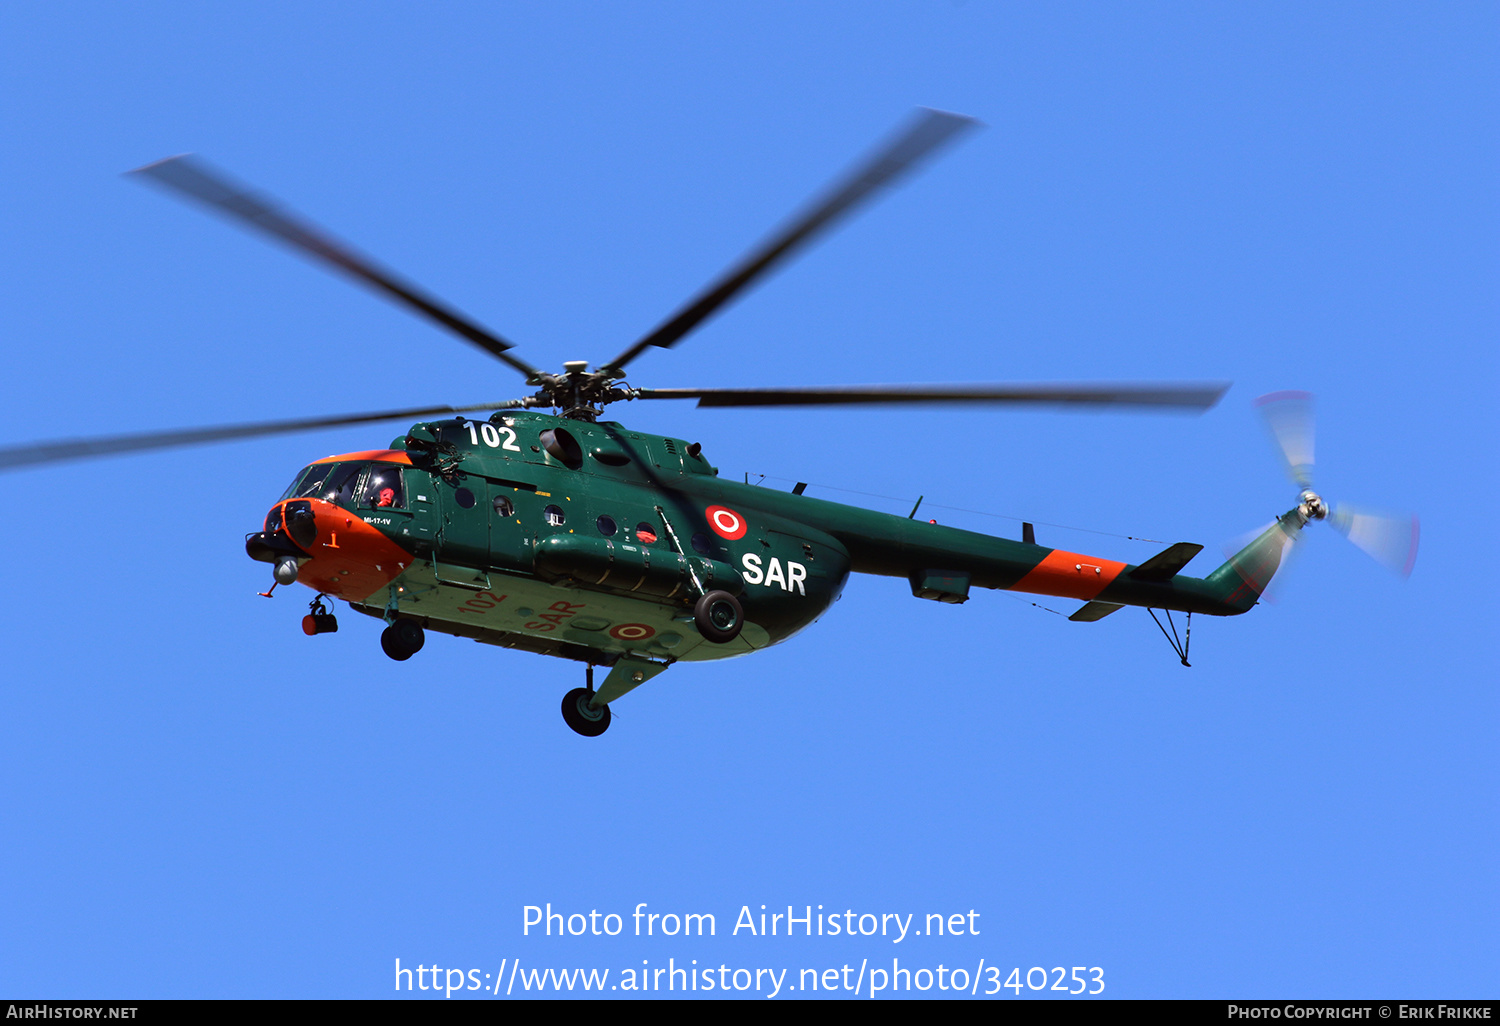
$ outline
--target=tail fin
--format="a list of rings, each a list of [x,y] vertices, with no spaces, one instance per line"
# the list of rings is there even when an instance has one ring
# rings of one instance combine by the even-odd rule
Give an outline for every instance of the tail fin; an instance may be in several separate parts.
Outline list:
[[[1253,540],[1205,578],[1219,600],[1241,613],[1254,606],[1278,570],[1287,551],[1296,539],[1304,522],[1295,508],[1276,520]]]

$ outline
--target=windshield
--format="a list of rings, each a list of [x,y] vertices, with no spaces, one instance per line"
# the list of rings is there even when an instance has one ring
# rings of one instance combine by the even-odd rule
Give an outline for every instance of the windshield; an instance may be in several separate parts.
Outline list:
[[[335,464],[321,485],[312,496],[327,502],[345,506],[352,505],[356,486],[359,476],[367,464],[361,463]]]
[[[392,464],[371,464],[367,462],[320,463],[304,468],[278,501],[296,498],[314,498],[348,507],[357,504],[362,507],[405,509],[405,494],[401,468]],[[368,467],[370,471],[361,484],[361,474]]]
[[[329,464],[314,464],[305,470],[298,483],[293,486],[283,498],[302,498],[311,496],[320,486],[331,468]]]
[[[368,464],[364,462],[353,463],[313,464],[305,469],[294,484],[283,494],[282,500],[294,498],[314,498],[333,503],[352,505],[359,476]]]

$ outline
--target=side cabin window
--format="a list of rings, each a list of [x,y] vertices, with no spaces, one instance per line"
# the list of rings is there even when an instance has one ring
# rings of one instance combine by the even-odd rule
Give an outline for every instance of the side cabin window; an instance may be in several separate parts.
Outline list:
[[[361,492],[360,506],[377,509],[405,509],[405,498],[402,474],[399,466],[388,464],[373,464]]]

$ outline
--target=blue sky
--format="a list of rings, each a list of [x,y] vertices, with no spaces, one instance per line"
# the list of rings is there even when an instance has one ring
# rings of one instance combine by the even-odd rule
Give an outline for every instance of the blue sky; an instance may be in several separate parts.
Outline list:
[[[640,358],[631,381],[657,387],[952,381],[1225,379],[1235,387],[1204,417],[989,411],[734,412],[653,403],[615,408],[626,424],[700,441],[722,470],[903,514],[919,494],[942,522],[1014,536],[1023,517],[1047,543],[1134,562],[1179,539],[1208,545],[1188,573],[1211,570],[1220,544],[1291,506],[1294,496],[1249,406],[1260,393],[1296,387],[1319,395],[1319,487],[1329,498],[1421,513],[1422,554],[1403,584],[1325,528],[1312,528],[1277,598],[1240,619],[1195,621],[1192,670],[1182,668],[1143,611],[1078,625],[1001,592],[954,607],[912,599],[904,581],[856,577],[818,626],[746,660],[676,667],[619,703],[610,733],[590,742],[566,730],[556,705],[581,674],[570,664],[440,638],[399,668],[379,651],[377,624],[347,614],[338,635],[305,638],[297,593],[258,598],[270,577],[241,547],[298,466],[325,454],[384,445],[401,424],[5,474],[1,526],[10,556],[0,758],[0,992],[37,997],[377,997],[393,993],[394,963],[479,970],[683,965],[784,970],[885,966],[1102,967],[1108,997],[1493,997],[1499,962],[1493,601],[1497,284],[1496,9],[1487,5],[963,4],[9,4],[0,15],[5,442],[510,397],[522,391],[510,370],[288,253],[118,175],[179,151],[202,152],[521,344],[528,361],[604,360],[638,337],[921,104],[964,112],[987,124],[677,347]],[[978,936],[755,938],[730,933],[742,905],[880,914],[978,913]],[[523,937],[523,907],[626,915],[621,937]],[[629,912],[714,913],[714,938],[630,937]]]

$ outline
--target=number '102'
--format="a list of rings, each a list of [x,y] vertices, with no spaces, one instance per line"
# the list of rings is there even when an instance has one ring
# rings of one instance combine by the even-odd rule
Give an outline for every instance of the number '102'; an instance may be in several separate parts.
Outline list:
[[[489,422],[485,422],[477,426],[472,420],[465,424],[471,436],[471,441],[475,446],[479,445],[482,437],[484,444],[490,447],[519,452],[520,448],[516,443],[516,432],[510,427],[497,427]]]

